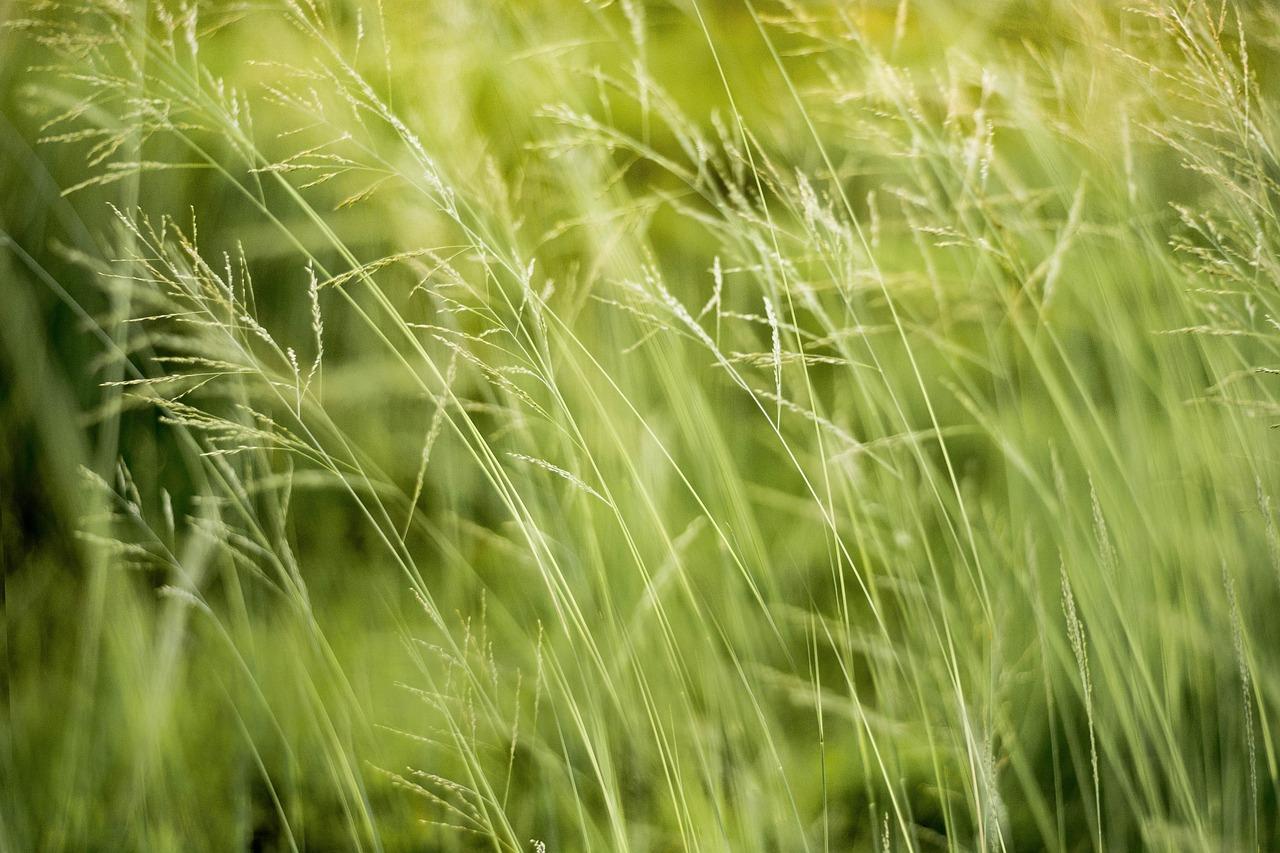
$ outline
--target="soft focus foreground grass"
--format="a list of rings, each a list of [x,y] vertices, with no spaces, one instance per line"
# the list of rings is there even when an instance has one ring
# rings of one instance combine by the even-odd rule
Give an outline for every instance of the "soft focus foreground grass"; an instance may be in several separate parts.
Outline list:
[[[16,3],[4,8],[2,403],[5,704],[0,842],[5,849],[841,850],[846,849],[1269,849],[1280,834],[1275,753],[1280,542],[1275,531],[1275,297],[1280,239],[1273,90],[1278,23],[1265,4],[1101,3],[304,3]]]

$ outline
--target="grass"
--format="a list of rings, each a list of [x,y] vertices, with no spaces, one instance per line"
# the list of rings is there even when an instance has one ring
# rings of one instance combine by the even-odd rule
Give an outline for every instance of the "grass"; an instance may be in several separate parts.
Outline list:
[[[1269,850],[1280,836],[1275,735],[1280,564],[1273,426],[1280,246],[1276,14],[1260,3],[868,2],[495,3],[285,0],[254,4],[21,1],[1,8],[3,102],[1,391],[5,658],[0,849],[745,850]]]

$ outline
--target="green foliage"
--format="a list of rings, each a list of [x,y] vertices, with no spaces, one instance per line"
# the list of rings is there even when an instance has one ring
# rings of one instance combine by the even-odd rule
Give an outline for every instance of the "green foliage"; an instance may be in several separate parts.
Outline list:
[[[1273,98],[1280,19],[1267,5],[1146,0],[1129,9],[1102,2],[463,2],[452,0],[268,0],[262,3],[23,0],[0,8],[0,183],[0,317],[0,543],[5,581],[0,850],[179,849],[672,850],[1271,849],[1280,839],[1274,710],[1280,698],[1280,550],[1274,434],[1280,256],[1280,121]]]

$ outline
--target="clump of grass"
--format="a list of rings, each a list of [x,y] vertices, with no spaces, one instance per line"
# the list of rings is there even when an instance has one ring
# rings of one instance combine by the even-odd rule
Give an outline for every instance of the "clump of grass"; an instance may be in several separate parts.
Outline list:
[[[106,470],[85,459],[96,507],[81,520],[87,572],[73,678],[94,681],[68,716],[48,723],[54,769],[15,760],[9,778],[39,777],[41,797],[10,794],[3,828],[14,845],[164,847],[179,843],[513,850],[1264,848],[1279,830],[1272,725],[1275,574],[1269,384],[1276,239],[1274,121],[1261,79],[1275,73],[1266,10],[1151,1],[1134,10],[1049,1],[1030,13],[975,4],[500,5],[285,1],[257,6],[26,3],[10,22],[44,57],[28,88],[45,151],[71,150],[84,159],[57,202],[110,211],[91,249],[19,254],[33,281],[57,258],[92,275],[104,294],[92,432],[120,435]],[[10,712],[14,732],[41,727]]]

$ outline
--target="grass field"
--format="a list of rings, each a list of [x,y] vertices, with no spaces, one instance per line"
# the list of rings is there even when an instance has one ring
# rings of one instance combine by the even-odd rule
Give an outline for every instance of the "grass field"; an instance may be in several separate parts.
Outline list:
[[[4,576],[0,722],[0,851],[240,850],[749,851],[1273,850],[1280,844],[1280,456],[1280,12],[1265,2],[1001,0],[0,0],[0,567]]]

